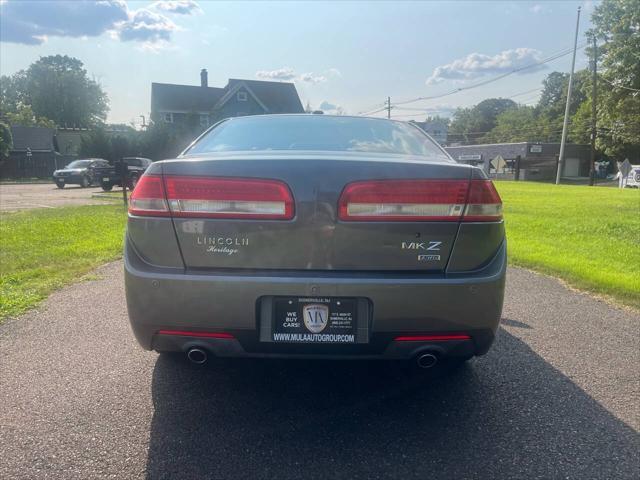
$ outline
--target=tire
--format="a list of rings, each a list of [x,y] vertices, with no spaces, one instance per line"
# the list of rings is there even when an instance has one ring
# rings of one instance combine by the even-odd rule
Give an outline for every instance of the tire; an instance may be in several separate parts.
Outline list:
[[[80,186],[83,188],[86,188],[90,186],[91,184],[91,180],[86,176],[82,177],[82,178]]]
[[[113,187],[113,185],[108,183],[102,183],[101,186],[102,190],[106,192],[111,191]]]
[[[128,187],[132,192],[139,180],[137,175],[132,175],[128,181]]]
[[[57,188],[62,189],[65,187],[65,182],[61,181],[56,181],[55,183],[57,187]]]

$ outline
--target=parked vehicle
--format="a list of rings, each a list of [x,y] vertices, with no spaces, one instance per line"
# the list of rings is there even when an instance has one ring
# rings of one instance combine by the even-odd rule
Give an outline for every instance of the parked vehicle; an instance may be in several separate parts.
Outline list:
[[[126,157],[122,159],[127,169],[127,184],[128,188],[133,189],[141,176],[152,163],[150,159],[139,157]],[[111,191],[114,185],[119,186],[123,185],[122,179],[121,162],[116,163],[100,169],[96,172],[99,178],[101,187],[105,191]]]
[[[426,133],[407,123],[374,118],[316,115],[265,115],[227,119],[208,130],[177,158],[152,164],[131,195],[124,255],[127,304],[133,332],[144,349],[185,352],[192,362],[203,363],[210,357],[294,357],[413,360],[419,367],[430,368],[444,358],[460,361],[486,353],[493,342],[501,314],[505,286],[506,244],[500,197],[482,169],[456,163]]]
[[[68,184],[77,184],[83,187],[88,187],[96,183],[97,180],[96,171],[109,166],[108,160],[93,158],[73,161],[62,169],[55,170],[53,174],[53,180],[57,187],[61,189]]]

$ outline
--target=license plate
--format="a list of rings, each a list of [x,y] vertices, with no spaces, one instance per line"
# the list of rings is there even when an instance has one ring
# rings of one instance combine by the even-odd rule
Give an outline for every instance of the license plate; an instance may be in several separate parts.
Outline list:
[[[110,178],[109,180],[109,177],[103,177],[102,180],[104,182],[109,182]]]
[[[356,343],[357,325],[357,300],[353,298],[300,297],[280,297],[273,300],[272,342],[293,343],[342,344]]]

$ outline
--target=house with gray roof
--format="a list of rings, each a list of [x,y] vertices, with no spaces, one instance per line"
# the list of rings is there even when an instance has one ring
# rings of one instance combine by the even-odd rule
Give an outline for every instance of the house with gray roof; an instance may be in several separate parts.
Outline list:
[[[151,118],[153,122],[161,122],[171,124],[195,124],[204,128],[224,118],[239,116],[280,113],[305,113],[294,83],[233,79],[229,79],[227,85],[222,88],[208,86],[208,73],[204,68],[201,72],[201,85],[197,86],[157,83],[152,83],[151,92]]]

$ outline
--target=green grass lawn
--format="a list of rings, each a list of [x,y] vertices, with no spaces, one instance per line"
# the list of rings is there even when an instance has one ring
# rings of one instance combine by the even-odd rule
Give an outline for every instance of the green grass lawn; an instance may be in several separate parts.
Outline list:
[[[504,213],[508,239],[509,260],[511,264],[525,267],[562,278],[569,284],[577,288],[608,296],[630,306],[640,308],[640,191],[631,189],[601,188],[501,181],[495,183],[504,203]]]
[[[0,321],[9,316],[14,316],[32,307],[57,288],[77,280],[97,266],[121,256],[123,235],[126,213],[122,205],[98,205],[35,210],[0,214]]]

